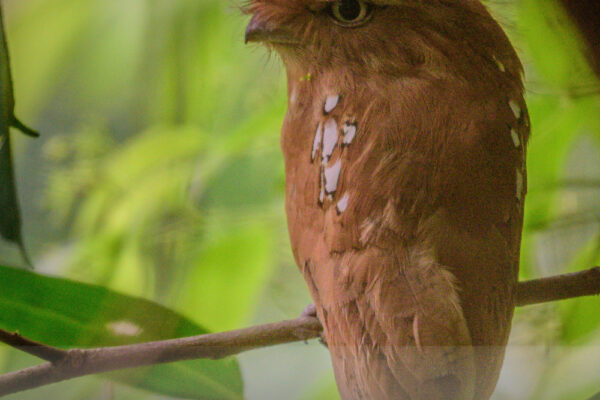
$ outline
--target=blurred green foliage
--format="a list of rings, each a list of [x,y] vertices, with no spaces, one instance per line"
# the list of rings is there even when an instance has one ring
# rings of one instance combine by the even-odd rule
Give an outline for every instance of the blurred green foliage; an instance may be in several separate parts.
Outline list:
[[[285,81],[278,61],[256,47],[245,47],[242,40],[246,22],[233,0],[4,0],[19,115],[43,132],[43,138],[33,143],[17,140],[18,177],[24,205],[25,234],[29,241],[39,270],[100,285],[128,294],[156,300],[211,330],[231,329],[251,323],[294,317],[309,300],[289,250],[283,205],[283,164],[279,149],[279,128],[286,108]],[[525,64],[529,106],[533,129],[528,158],[529,186],[522,256],[522,279],[586,268],[600,261],[600,115],[599,86],[580,53],[577,39],[559,10],[550,0],[488,1],[506,27]],[[581,399],[600,390],[600,373],[581,373],[599,370],[600,318],[598,297],[522,309],[517,314],[505,369],[495,399]],[[290,355],[282,350],[241,358],[248,398],[275,398],[323,399],[335,397],[325,350],[313,344]],[[101,398],[107,390],[114,399],[154,399],[154,395],[88,378],[14,396],[19,399],[50,398]],[[8,371],[36,361],[9,351],[1,351],[0,367]],[[15,262],[17,255],[0,246],[2,262]],[[270,391],[278,372],[285,391],[278,394]],[[257,357],[266,360],[256,369]],[[563,364],[573,366],[566,373]]]

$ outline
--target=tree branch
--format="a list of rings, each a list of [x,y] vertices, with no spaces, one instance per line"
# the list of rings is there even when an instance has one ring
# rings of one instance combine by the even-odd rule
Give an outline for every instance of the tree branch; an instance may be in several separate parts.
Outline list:
[[[8,332],[0,329],[0,341],[10,346],[47,361],[56,362],[68,355],[68,351],[60,349],[37,342],[28,339],[21,336],[20,334]]]
[[[322,331],[322,326],[317,318],[303,316],[297,319],[232,331],[185,338],[106,348],[62,350],[26,339],[19,335],[0,330],[0,341],[50,362],[41,365],[6,374],[0,377],[0,396],[83,376],[122,369],[200,358],[218,359],[250,350],[281,344],[307,340],[319,337]],[[589,270],[519,283],[517,291],[517,307],[584,296],[600,294],[600,268],[596,267]]]
[[[322,330],[319,320],[313,317],[301,317],[296,319],[227,332],[123,346],[88,349],[74,349],[66,351],[64,356],[57,360],[52,357],[40,357],[54,362],[47,363],[0,376],[0,396],[78,377],[121,369],[185,360],[202,358],[219,359],[253,349],[306,340],[318,337]],[[26,350],[29,354],[44,355],[49,347],[1,330],[0,340],[14,347],[24,350],[23,343],[28,343],[31,347]]]
[[[600,294],[600,267],[596,267],[591,269],[579,272],[520,282],[517,289],[517,306],[524,306],[549,302],[585,296],[596,295]]]

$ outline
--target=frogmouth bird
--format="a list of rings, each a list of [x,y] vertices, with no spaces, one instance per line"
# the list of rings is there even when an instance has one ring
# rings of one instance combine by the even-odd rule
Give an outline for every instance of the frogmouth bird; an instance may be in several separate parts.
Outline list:
[[[281,56],[288,75],[288,108],[283,124],[281,142],[285,161],[287,218],[294,257],[308,285],[330,352],[338,388],[343,399],[454,399],[489,399],[495,387],[503,361],[515,303],[526,180],[525,151],[529,133],[529,120],[523,96],[522,66],[505,33],[479,0],[250,0],[245,10],[253,16],[246,30],[246,41],[263,43]]]

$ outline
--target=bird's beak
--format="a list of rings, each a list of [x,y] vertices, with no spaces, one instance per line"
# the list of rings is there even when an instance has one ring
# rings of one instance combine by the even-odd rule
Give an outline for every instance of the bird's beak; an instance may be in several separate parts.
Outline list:
[[[258,15],[254,15],[248,25],[245,34],[245,43],[254,42],[258,43],[261,42],[273,44],[285,44],[290,45],[299,44],[299,40],[293,37],[293,35],[282,28],[275,28],[273,29],[267,26],[268,24]]]
[[[264,25],[257,15],[254,15],[250,21],[247,27],[245,34],[245,43],[254,42],[259,42],[263,40],[267,35],[267,31],[264,26]]]

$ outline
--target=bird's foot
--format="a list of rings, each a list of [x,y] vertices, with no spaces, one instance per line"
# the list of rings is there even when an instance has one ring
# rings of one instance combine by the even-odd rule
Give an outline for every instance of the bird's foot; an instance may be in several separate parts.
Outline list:
[[[314,304],[309,304],[309,305],[305,307],[301,314],[301,317],[307,317],[318,318],[316,307]],[[328,347],[324,334],[324,332],[322,332],[319,339],[320,343],[326,347]],[[322,320],[321,323],[322,325]]]
[[[309,304],[309,305],[305,307],[301,314],[301,317],[311,317],[318,318],[315,304]]]

